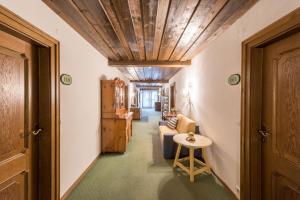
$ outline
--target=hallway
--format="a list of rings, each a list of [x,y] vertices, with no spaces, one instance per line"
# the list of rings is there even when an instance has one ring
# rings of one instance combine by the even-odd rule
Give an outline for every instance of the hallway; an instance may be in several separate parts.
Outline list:
[[[171,199],[176,200],[194,200],[198,199],[205,200],[216,200],[231,199],[230,195],[224,187],[212,176],[204,175],[196,176],[195,183],[190,183],[188,177],[179,170],[173,170],[172,165],[172,160],[168,161],[163,159],[159,142],[158,129],[158,122],[160,119],[160,113],[149,110],[142,111],[142,120],[133,122],[133,136],[127,151],[123,154],[101,154],[100,158],[97,162],[69,197],[68,200],[125,200],[167,200]]]

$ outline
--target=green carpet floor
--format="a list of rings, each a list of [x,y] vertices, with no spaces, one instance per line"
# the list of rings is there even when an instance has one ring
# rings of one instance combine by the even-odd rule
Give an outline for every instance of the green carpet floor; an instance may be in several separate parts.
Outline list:
[[[180,170],[172,168],[172,160],[167,160],[163,159],[160,146],[158,131],[158,122],[160,119],[160,113],[149,110],[143,110],[143,116],[141,121],[134,121],[133,126],[133,136],[126,153],[122,154],[103,154],[93,167],[66,200],[222,200],[231,199],[231,195],[221,183],[212,175],[205,174],[196,176],[194,183],[190,183],[188,176]]]

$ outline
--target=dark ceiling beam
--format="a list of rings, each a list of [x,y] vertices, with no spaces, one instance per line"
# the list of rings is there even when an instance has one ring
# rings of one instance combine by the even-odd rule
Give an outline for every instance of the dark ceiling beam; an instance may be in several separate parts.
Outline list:
[[[130,80],[130,82],[137,83],[169,83],[169,81],[167,80]]]
[[[161,67],[186,67],[190,65],[191,65],[191,60],[181,61],[156,61],[158,60],[152,61],[146,61],[148,60],[142,61],[133,60],[127,61],[122,60],[118,61],[108,59],[108,65],[111,66],[121,67],[122,66],[127,67],[130,65],[136,67],[143,67],[147,66],[156,67],[154,66]]]

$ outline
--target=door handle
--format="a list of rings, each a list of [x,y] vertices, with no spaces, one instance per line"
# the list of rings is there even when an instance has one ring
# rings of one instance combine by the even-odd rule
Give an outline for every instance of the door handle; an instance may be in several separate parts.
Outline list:
[[[35,136],[39,134],[39,133],[43,131],[43,129],[41,128],[39,128],[33,131],[32,132],[33,135]]]
[[[269,134],[266,130],[258,130],[258,131],[263,137],[267,137],[270,136],[270,132]]]
[[[262,137],[262,141],[263,143],[267,141],[267,138],[271,135],[264,126],[259,130],[257,131]]]

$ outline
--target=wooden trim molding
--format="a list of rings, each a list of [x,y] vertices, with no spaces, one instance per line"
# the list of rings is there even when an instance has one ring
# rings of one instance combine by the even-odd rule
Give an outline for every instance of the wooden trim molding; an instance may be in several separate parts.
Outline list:
[[[242,79],[241,112],[241,191],[240,200],[260,200],[261,198],[261,144],[261,139],[257,133],[257,132],[261,127],[261,119],[262,71],[262,48],[266,45],[296,30],[300,30],[300,8],[297,9],[264,29],[242,43]]]
[[[238,200],[239,199],[234,193],[222,179],[217,175],[213,169],[211,169],[212,172],[214,176],[218,177],[217,178],[224,186],[230,193],[232,197],[233,200]]]
[[[59,42],[55,39],[29,23],[4,7],[0,5],[0,25],[5,28],[9,30],[17,33],[23,37],[27,39],[31,40],[42,46],[46,47],[50,49],[50,64],[49,77],[51,84],[50,104],[51,114],[51,123],[50,121],[51,129],[51,168],[52,168],[51,175],[51,200],[58,200],[60,195],[60,146],[60,130],[59,126],[60,118],[59,79]]]
[[[96,163],[100,158],[100,155],[98,155],[83,172],[76,180],[71,186],[64,194],[61,198],[61,200],[65,200],[79,184],[83,179]]]

